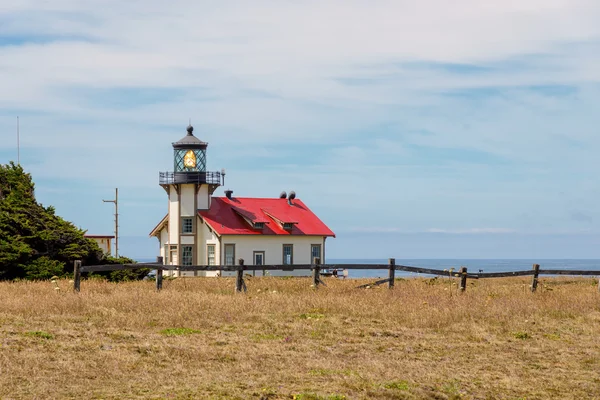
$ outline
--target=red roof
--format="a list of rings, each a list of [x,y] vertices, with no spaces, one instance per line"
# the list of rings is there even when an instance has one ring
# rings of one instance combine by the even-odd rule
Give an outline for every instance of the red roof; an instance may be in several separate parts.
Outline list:
[[[252,198],[234,197],[230,200],[226,197],[213,197],[210,209],[199,213],[206,223],[219,235],[296,235],[329,236],[335,237],[334,233],[299,199],[294,199],[290,206],[287,199],[275,198]],[[265,223],[262,229],[254,228],[245,218],[254,223]],[[294,224],[290,230],[283,229],[279,222]]]

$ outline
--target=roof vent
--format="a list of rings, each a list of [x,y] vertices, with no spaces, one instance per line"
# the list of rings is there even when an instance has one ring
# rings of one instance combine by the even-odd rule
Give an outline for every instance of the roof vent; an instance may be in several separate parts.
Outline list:
[[[227,198],[231,200],[232,199],[232,195],[233,191],[231,190],[225,190],[225,194]]]
[[[292,200],[296,198],[296,195],[294,191],[291,191],[288,196],[288,204],[292,205]]]
[[[281,199],[285,199],[287,197],[287,193],[284,191],[283,190],[280,194],[279,198]]]

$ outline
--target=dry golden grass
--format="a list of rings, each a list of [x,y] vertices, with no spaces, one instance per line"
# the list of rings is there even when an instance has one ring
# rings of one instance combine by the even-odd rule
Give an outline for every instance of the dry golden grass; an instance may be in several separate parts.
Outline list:
[[[600,294],[593,279],[543,279],[537,294],[529,293],[529,280],[519,278],[470,281],[466,293],[458,293],[450,279],[420,279],[398,280],[395,288],[354,289],[367,281],[326,279],[327,287],[312,290],[308,279],[254,278],[248,280],[248,294],[233,294],[234,278],[165,280],[163,292],[155,293],[152,281],[114,284],[97,281],[83,281],[79,295],[72,292],[68,281],[58,281],[59,291],[49,282],[0,283],[0,399],[35,399],[78,398],[93,399],[220,398],[375,399],[382,398],[415,399],[471,398],[476,399],[600,399]]]

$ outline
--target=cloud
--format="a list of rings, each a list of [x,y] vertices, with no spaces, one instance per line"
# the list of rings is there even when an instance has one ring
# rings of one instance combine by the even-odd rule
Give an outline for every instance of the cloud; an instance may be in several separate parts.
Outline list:
[[[426,231],[432,233],[460,234],[499,234],[516,233],[515,229],[499,228],[479,228],[457,229],[449,229],[431,228]]]
[[[456,229],[450,229],[430,228],[425,230],[417,231],[404,228],[390,227],[354,227],[347,230],[345,232],[362,233],[379,233],[383,234],[388,233],[416,234],[433,233],[440,233],[456,235],[469,234],[500,234],[517,233],[517,231],[513,229],[501,228],[478,228]]]
[[[590,215],[584,212],[580,211],[573,211],[570,216],[572,220],[579,222],[593,223],[593,217]]]
[[[381,234],[392,228],[362,228],[372,226],[406,226],[406,232],[427,232],[431,226],[452,227],[438,231],[463,234],[571,230],[586,221],[594,231],[599,228],[590,217],[599,211],[593,200],[600,194],[593,171],[598,170],[600,81],[600,3],[592,0],[509,1],[493,3],[468,0],[449,2],[429,0],[418,2],[383,0],[368,1],[292,2],[270,0],[206,2],[179,1],[172,4],[151,0],[143,2],[58,0],[50,2],[4,0],[0,12],[0,158],[13,159],[15,118],[21,116],[22,161],[41,183],[58,189],[44,191],[47,201],[67,205],[58,195],[61,187],[82,187],[92,195],[114,186],[132,189],[130,203],[156,204],[156,216],[164,212],[164,194],[157,184],[157,172],[172,168],[170,143],[182,137],[190,116],[198,136],[209,143],[209,169],[228,168],[227,185],[245,195],[276,195],[282,190],[295,190],[335,229],[370,229]],[[141,216],[130,221],[145,234],[150,223]],[[83,212],[72,215],[90,225],[103,223]],[[570,204],[582,205],[586,215],[571,212]],[[507,226],[503,228],[469,228],[480,226]]]

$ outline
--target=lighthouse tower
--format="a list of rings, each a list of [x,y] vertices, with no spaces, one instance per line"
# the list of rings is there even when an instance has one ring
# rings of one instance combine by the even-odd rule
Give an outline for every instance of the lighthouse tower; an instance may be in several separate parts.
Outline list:
[[[222,183],[224,172],[207,172],[206,167],[208,143],[202,141],[194,136],[191,124],[187,129],[187,135],[178,141],[173,143],[173,152],[174,168],[173,172],[159,172],[159,183],[167,192],[169,202],[167,228],[164,233],[168,236],[162,240],[164,260],[166,264],[175,265],[198,265],[205,255],[198,254],[201,248],[198,232],[198,211],[210,209],[211,197],[214,192]],[[181,273],[181,275],[195,275],[191,273]]]

